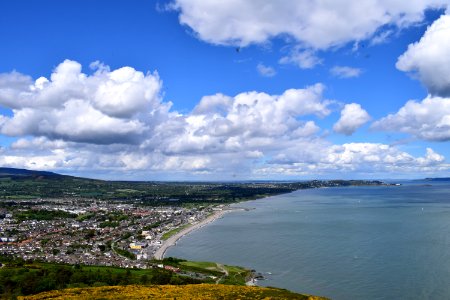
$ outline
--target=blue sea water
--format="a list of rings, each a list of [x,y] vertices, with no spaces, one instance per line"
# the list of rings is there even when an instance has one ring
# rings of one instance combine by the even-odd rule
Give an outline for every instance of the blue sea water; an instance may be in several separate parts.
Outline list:
[[[267,279],[257,283],[261,285],[281,287],[300,292],[325,296],[335,299],[450,299],[450,182],[427,182],[411,181],[399,186],[347,187],[301,190],[288,194],[237,204],[238,207],[253,208],[249,211],[236,211],[184,237],[173,247],[168,250],[167,255],[193,260],[212,261],[248,267],[264,274]]]

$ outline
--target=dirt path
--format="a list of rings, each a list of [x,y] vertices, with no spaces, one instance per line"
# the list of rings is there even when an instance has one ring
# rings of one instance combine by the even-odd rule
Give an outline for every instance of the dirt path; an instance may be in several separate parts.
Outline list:
[[[216,284],[219,284],[220,281],[226,277],[230,276],[228,271],[222,264],[216,263],[217,268],[221,270],[220,271],[224,273],[224,275],[220,277],[216,280]]]

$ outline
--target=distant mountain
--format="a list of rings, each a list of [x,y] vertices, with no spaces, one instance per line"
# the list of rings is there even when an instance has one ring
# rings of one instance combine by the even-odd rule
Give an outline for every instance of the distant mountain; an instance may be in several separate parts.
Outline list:
[[[432,181],[450,181],[450,177],[445,177],[441,178],[425,178],[425,180]]]
[[[0,178],[4,177],[23,178],[57,178],[70,177],[68,176],[59,174],[51,172],[45,171],[39,171],[23,169],[12,168],[8,168],[0,167]]]

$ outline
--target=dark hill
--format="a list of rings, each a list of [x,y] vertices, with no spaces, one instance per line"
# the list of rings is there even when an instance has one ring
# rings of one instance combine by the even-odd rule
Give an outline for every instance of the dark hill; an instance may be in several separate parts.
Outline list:
[[[61,175],[56,173],[45,171],[39,171],[23,169],[12,168],[8,168],[0,167],[0,178],[2,177],[23,178],[61,178],[68,177],[70,176]]]

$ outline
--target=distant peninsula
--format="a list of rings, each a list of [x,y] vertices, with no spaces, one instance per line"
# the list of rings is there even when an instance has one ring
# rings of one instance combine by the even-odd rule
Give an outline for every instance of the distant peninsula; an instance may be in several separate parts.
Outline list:
[[[303,189],[326,187],[378,185],[390,185],[384,182],[376,180],[320,180],[298,181],[245,181],[227,182],[149,181],[110,181],[62,175],[52,172],[10,168],[0,168],[0,199],[9,200],[15,200],[59,198],[79,198],[112,201],[138,201],[142,204],[150,206],[169,205],[180,205],[188,203],[202,204],[224,204],[257,199],[292,192],[296,190]]]
[[[430,181],[450,181],[450,177],[443,177],[439,178],[425,178],[425,180]]]

